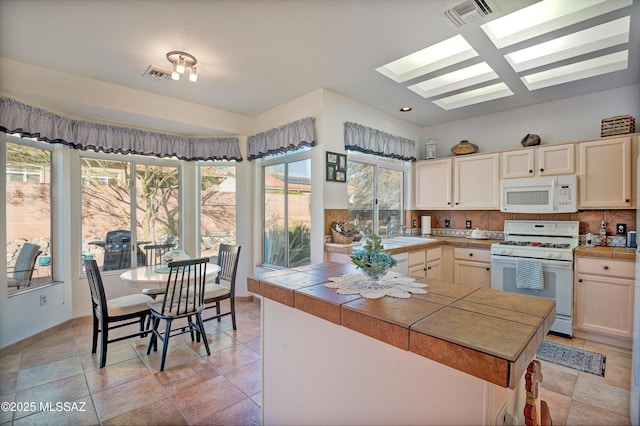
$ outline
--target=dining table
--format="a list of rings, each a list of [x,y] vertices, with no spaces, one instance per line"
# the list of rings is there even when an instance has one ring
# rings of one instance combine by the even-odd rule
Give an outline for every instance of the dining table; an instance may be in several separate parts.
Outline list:
[[[169,273],[169,269],[165,266],[159,265],[143,266],[123,272],[120,276],[126,286],[141,289],[162,289],[166,287]],[[208,263],[206,269],[206,275],[205,282],[211,282],[216,278],[221,269],[219,265]]]

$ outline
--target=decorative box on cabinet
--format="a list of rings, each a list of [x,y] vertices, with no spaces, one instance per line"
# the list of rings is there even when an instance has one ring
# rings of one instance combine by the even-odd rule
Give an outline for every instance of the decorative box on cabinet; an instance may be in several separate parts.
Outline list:
[[[574,327],[576,336],[628,348],[631,347],[633,330],[634,284],[634,261],[578,257],[576,261],[575,272],[575,322]]]
[[[462,248],[456,247],[454,250],[454,259],[453,263],[454,269],[454,282],[464,284],[470,284],[479,285],[486,288],[491,288],[490,250],[486,249],[468,248]]]

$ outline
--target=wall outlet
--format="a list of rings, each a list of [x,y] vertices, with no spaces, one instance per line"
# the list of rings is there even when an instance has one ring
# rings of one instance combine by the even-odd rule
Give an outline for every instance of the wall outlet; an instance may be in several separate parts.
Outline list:
[[[472,227],[472,221],[470,220],[466,220],[466,227],[467,229],[471,229]]]
[[[417,220],[416,219],[412,219],[412,227],[415,228],[417,224]]]
[[[450,228],[451,224],[451,221],[449,219],[445,219],[444,222],[445,229],[446,228]]]
[[[47,295],[45,294],[41,294],[40,297],[40,306],[46,306],[47,304]]]
[[[621,235],[627,234],[626,233],[626,224],[616,224],[616,234]]]

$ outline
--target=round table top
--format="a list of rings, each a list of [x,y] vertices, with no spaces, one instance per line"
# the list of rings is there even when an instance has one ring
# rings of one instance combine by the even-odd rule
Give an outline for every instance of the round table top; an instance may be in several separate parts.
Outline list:
[[[165,273],[161,265],[156,265],[152,266],[146,266],[128,270],[121,274],[120,278],[124,281],[125,285],[129,287],[144,289],[145,288],[163,288],[166,286],[168,277],[168,269]],[[217,264],[208,263],[206,270],[206,281],[211,281],[216,278],[221,268]]]

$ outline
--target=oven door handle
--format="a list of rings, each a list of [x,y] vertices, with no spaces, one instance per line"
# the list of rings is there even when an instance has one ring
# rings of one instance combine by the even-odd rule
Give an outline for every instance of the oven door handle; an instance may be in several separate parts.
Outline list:
[[[534,260],[540,260],[544,267],[558,268],[573,269],[573,261],[564,261],[549,259],[531,259]],[[524,257],[513,256],[491,255],[491,263],[495,264],[499,263],[502,264],[514,265],[515,266],[516,260]]]

